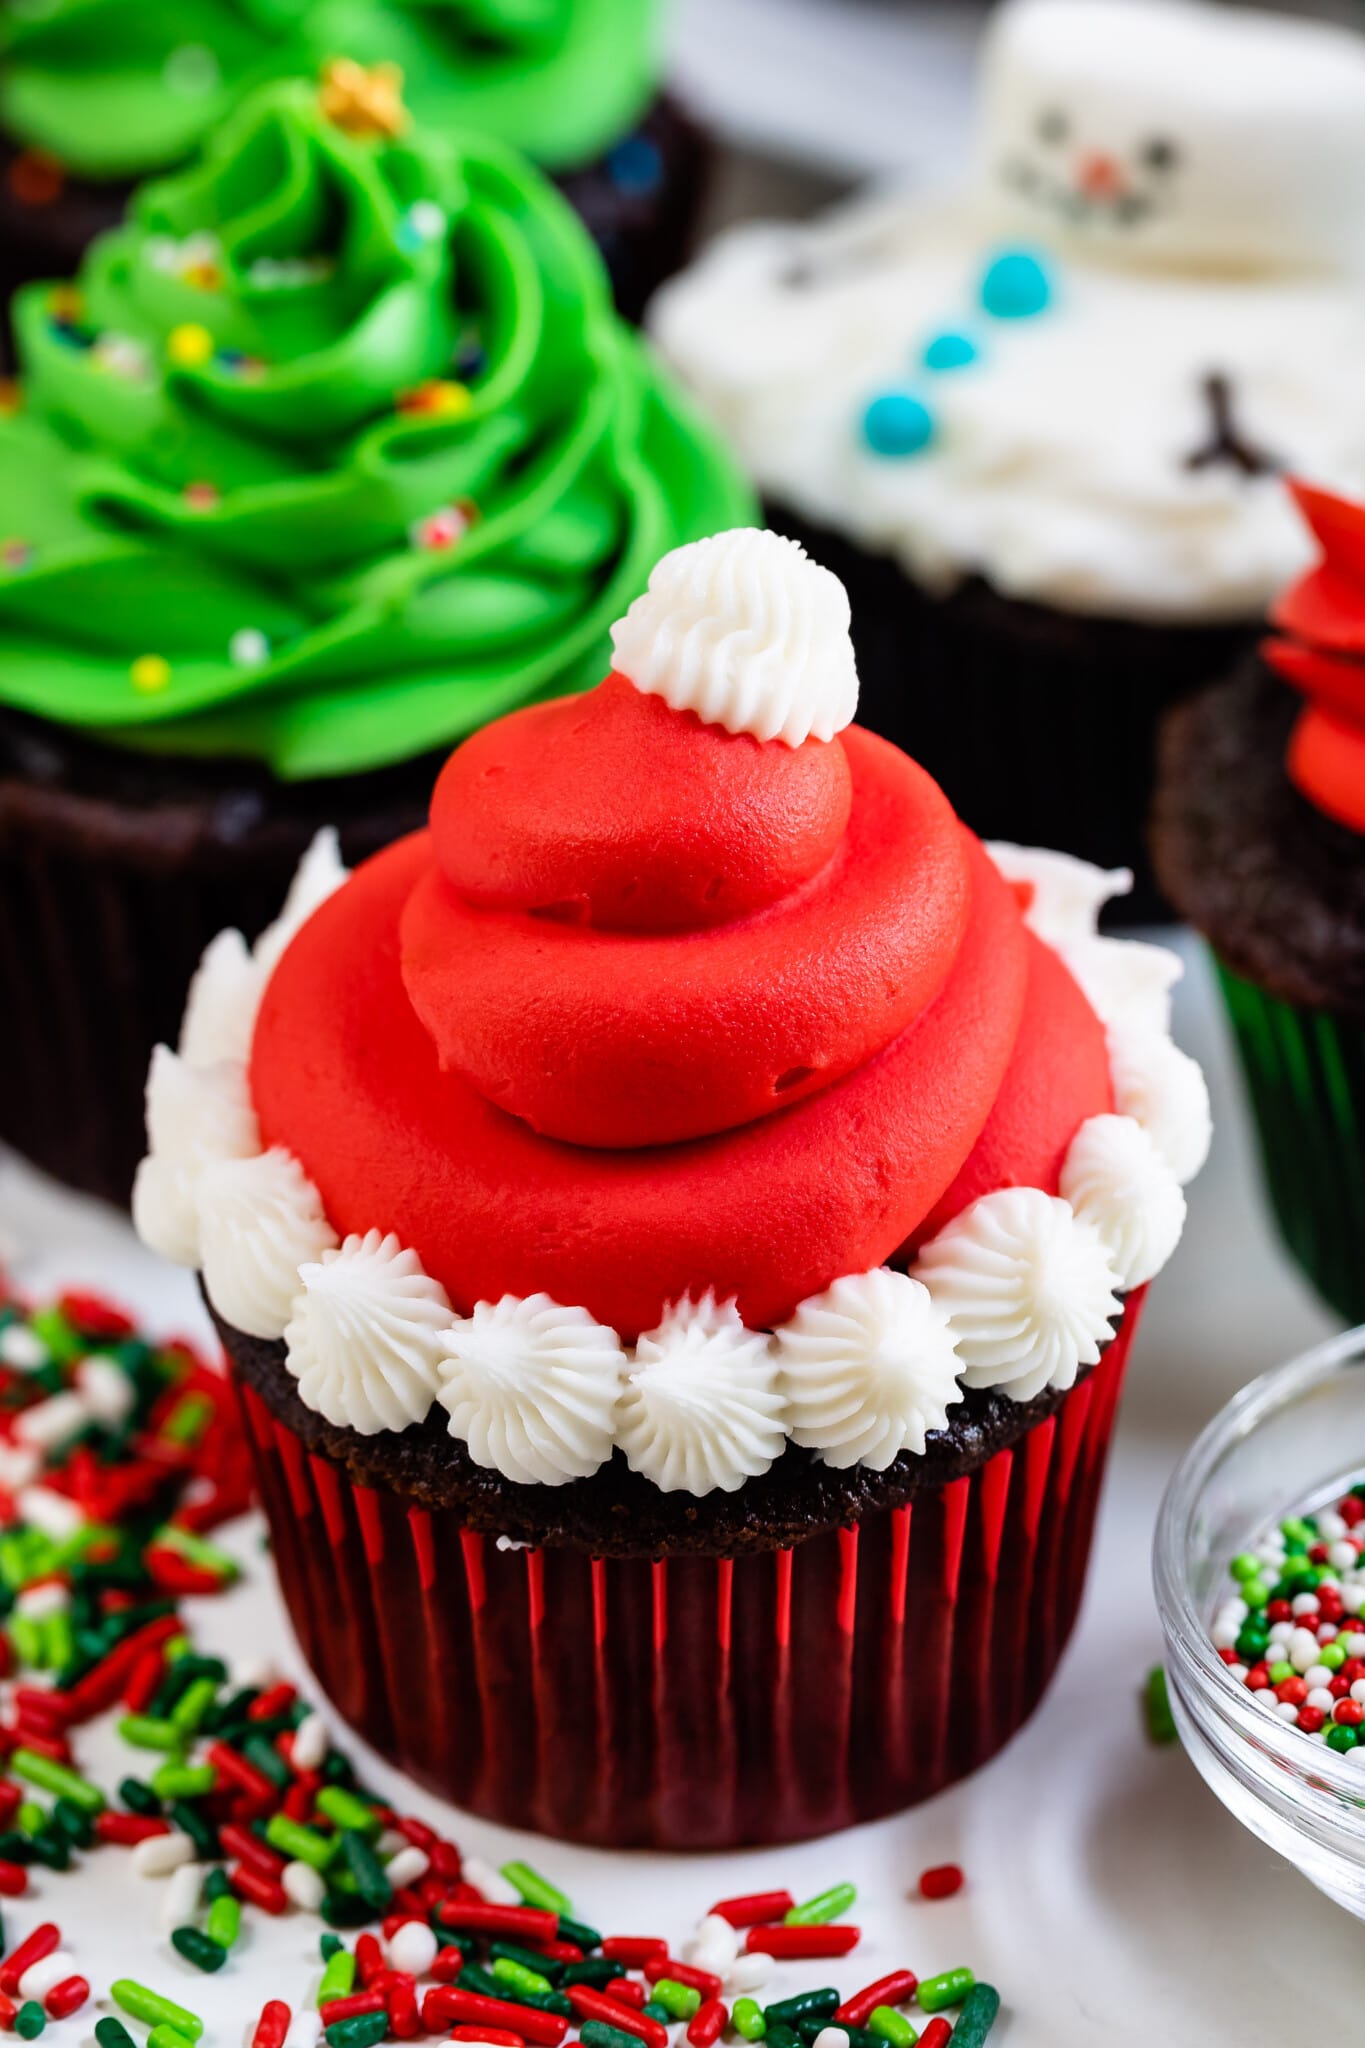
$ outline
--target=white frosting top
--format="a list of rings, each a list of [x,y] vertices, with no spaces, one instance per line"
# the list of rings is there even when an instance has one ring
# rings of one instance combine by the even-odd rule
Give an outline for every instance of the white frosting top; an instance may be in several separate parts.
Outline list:
[[[363,1435],[402,1430],[425,1419],[437,1389],[437,1366],[442,1335],[450,1323],[451,1307],[442,1287],[423,1272],[415,1252],[401,1248],[396,1237],[372,1229],[362,1237],[354,1235],[298,1270],[301,1284],[285,1334],[285,1361],[304,1403],[334,1425],[349,1427]]]
[[[811,735],[827,741],[854,720],[859,686],[849,632],[850,606],[840,579],[809,559],[798,543],[761,529],[736,529],[678,547],[659,560],[644,591],[612,630],[616,669],[644,693],[662,696],[675,710],[690,710],[707,723],[796,747]]]
[[[204,1009],[179,1056],[158,1048],[148,1086],[150,1151],[138,1173],[134,1220],[152,1246],[202,1269],[210,1299],[228,1322],[260,1338],[280,1337],[302,1401],[334,1424],[370,1434],[420,1423],[437,1397],[474,1461],[521,1483],[555,1485],[596,1472],[619,1445],[629,1465],[664,1490],[732,1491],[770,1467],[790,1437],[833,1466],[884,1469],[902,1452],[920,1455],[965,1387],[998,1387],[1015,1400],[1068,1386],[1095,1360],[1121,1308],[1116,1291],[1144,1284],[1174,1248],[1185,1209],[1178,1183],[1196,1170],[1208,1145],[1208,1101],[1199,1070],[1168,1039],[1169,989],[1180,963],[1163,949],[1097,936],[1097,911],[1125,880],[1066,858],[1001,846],[992,851],[1006,877],[1033,890],[1025,916],[1086,986],[1108,1030],[1118,1114],[1090,1119],[1070,1146],[1059,1197],[1016,1187],[983,1197],[924,1246],[911,1276],[887,1267],[838,1279],[773,1333],[745,1329],[732,1303],[683,1300],[628,1353],[615,1332],[545,1295],[481,1303],[461,1318],[413,1253],[376,1229],[338,1245],[317,1191],[287,1151],[263,1151],[240,1062],[195,1063],[194,1051],[223,1049]],[[194,1000],[220,976],[240,992],[251,956],[230,938],[211,946]]]
[[[1080,1222],[1095,1227],[1122,1289],[1127,1291],[1145,1284],[1164,1266],[1181,1238],[1187,1209],[1179,1180],[1148,1132],[1127,1115],[1101,1115],[1088,1120],[1073,1139],[1060,1178],[1060,1192]]]
[[[1068,1202],[1033,1188],[1005,1188],[977,1199],[922,1249],[913,1270],[948,1316],[962,1380],[968,1387],[1000,1387],[1015,1400],[1029,1400],[1049,1387],[1062,1391],[1074,1384],[1080,1366],[1095,1364],[1121,1306],[1116,1291],[1121,1282],[1097,1228],[1077,1218]]]
[[[883,1471],[903,1449],[923,1456],[928,1432],[948,1428],[948,1407],[962,1399],[957,1377],[962,1369],[943,1305],[919,1281],[887,1267],[838,1279],[826,1292],[805,1301],[777,1334],[782,1390],[787,1402],[793,1440],[818,1451],[824,1462],[839,1468],[860,1464]]]
[[[630,1466],[665,1491],[683,1490],[696,1495],[738,1489],[746,1479],[762,1474],[783,1452],[786,1440],[785,1402],[778,1390],[778,1371],[768,1334],[745,1328],[732,1301],[719,1305],[710,1291],[697,1303],[687,1298],[671,1307],[659,1327],[639,1338],[628,1367],[617,1416],[616,1436]]]
[[[615,1332],[594,1321],[583,1308],[562,1306],[543,1293],[524,1299],[505,1295],[497,1304],[479,1303],[471,1316],[446,1327],[441,1338],[438,1397],[448,1413],[450,1434],[464,1442],[475,1462],[520,1483],[555,1485],[594,1473],[610,1456],[625,1353]]]
[[[1344,30],[1175,0],[1013,0],[986,36],[975,170],[960,192],[942,198],[883,193],[806,225],[747,224],[720,237],[654,300],[650,319],[662,347],[767,495],[899,562],[932,591],[979,571],[1002,592],[1082,612],[1185,621],[1252,618],[1308,564],[1312,546],[1274,470],[1284,467],[1357,497],[1365,490],[1365,131],[1365,38]],[[1039,259],[1047,305],[1025,316],[987,311],[982,283],[991,260],[1010,248]],[[906,454],[875,453],[862,428],[870,402],[901,393],[925,409]],[[974,359],[935,369],[925,349],[946,335],[966,343]]]

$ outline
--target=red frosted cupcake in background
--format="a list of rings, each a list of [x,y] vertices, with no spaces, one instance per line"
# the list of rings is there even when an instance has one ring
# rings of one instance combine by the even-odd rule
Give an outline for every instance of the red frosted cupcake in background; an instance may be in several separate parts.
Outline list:
[[[1301,483],[1290,487],[1320,558],[1284,595],[1271,616],[1277,634],[1228,681],[1181,706],[1165,725],[1152,837],[1157,870],[1172,901],[1213,947],[1259,1138],[1268,1192],[1285,1242],[1323,1299],[1350,1324],[1365,1319],[1365,696],[1365,506]]]
[[[428,831],[399,842],[275,933],[273,966],[212,954],[193,991],[181,1054],[157,1053],[135,1214],[149,1243],[200,1269],[243,1392],[284,1592],[305,1652],[339,1707],[377,1747],[460,1803],[512,1823],[599,1843],[710,1846],[799,1836],[873,1817],[924,1796],[992,1754],[1038,1701],[1076,1614],[1109,1432],[1143,1289],[1174,1248],[1208,1128],[1201,1078],[1167,1036],[1171,956],[1094,933],[1112,878],[1058,856],[982,847],[922,769],[852,722],[858,693],[843,588],[793,543],[745,529],[668,554],[614,633],[616,671],[593,693],[515,713],[460,748],[439,781]]]

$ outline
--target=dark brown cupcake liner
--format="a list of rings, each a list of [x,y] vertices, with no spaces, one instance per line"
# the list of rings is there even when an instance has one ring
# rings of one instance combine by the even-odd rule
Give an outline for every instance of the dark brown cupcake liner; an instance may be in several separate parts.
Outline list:
[[[509,1547],[465,1525],[456,1510],[420,1506],[394,1491],[355,1483],[341,1464],[304,1446],[250,1381],[238,1381],[285,1602],[303,1653],[338,1710],[375,1749],[456,1804],[510,1825],[597,1845],[703,1849],[804,1838],[872,1819],[923,1799],[994,1755],[1031,1713],[1049,1682],[1078,1612],[1112,1425],[1141,1299],[1135,1295],[1100,1365],[1014,1443],[948,1484],[786,1548],[725,1556],[596,1557],[581,1549]]]
[[[769,521],[841,578],[849,593],[860,684],[858,721],[902,747],[939,782],[960,816],[982,837],[1058,849],[1108,868],[1127,866],[1135,873],[1134,891],[1110,907],[1108,922],[1165,920],[1173,915],[1156,886],[1145,846],[1145,824],[1154,781],[1158,725],[1166,707],[1225,673],[1257,638],[1259,621],[1203,627],[1167,626],[1075,614],[1003,596],[977,578],[937,598],[918,587],[890,557],[873,555],[832,531],[810,524],[780,505],[768,506]]]
[[[205,946],[225,927],[236,926],[250,939],[278,915],[297,865],[322,823],[337,823],[347,859],[356,861],[423,823],[437,763],[434,756],[382,775],[309,785],[283,786],[247,764],[193,766],[118,755],[12,713],[0,712],[0,1082],[0,1139],[72,1187],[125,1205],[145,1143],[144,1086],[152,1047],[178,1038],[188,985]]]

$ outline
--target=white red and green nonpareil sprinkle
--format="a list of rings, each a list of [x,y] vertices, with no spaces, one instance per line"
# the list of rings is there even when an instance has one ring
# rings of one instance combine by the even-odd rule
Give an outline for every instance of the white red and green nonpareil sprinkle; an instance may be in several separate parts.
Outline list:
[[[1307,1736],[1365,1765],[1365,1482],[1315,1514],[1290,1517],[1268,1528],[1258,1543],[1230,1560],[1228,1592],[1216,1612],[1211,1632],[1214,1645],[1232,1675],[1269,1712]]]
[[[0,1299],[0,1676],[10,1680],[0,1731],[0,1896],[22,1897],[35,1867],[60,1871],[98,1848],[121,1848],[139,1873],[164,1879],[164,1926],[179,1956],[211,1977],[228,1965],[245,1911],[313,1911],[324,1921],[321,1980],[307,1997],[268,1997],[250,2048],[365,2048],[435,2035],[486,2048],[559,2048],[572,2035],[587,2048],[711,2048],[722,2039],[781,2048],[981,2048],[999,2012],[998,1994],[960,1967],[923,1978],[899,1969],[847,1997],[834,1986],[765,2004],[760,1997],[775,1960],[843,1957],[859,1944],[852,1884],[834,1884],[804,1902],[783,1891],[720,1900],[677,1957],[662,1936],[606,1936],[576,1918],[570,1899],[523,1860],[493,1871],[363,1787],[321,1715],[285,1681],[238,1678],[191,1642],[177,1599],[225,1589],[237,1570],[211,1533],[251,1504],[249,1461],[230,1386],[185,1343],[150,1344],[121,1312],[95,1296],[70,1294],[41,1309]],[[92,1994],[53,1922],[42,1923],[0,1960],[0,2027],[26,2040],[87,2005]],[[121,1978],[94,2029],[99,2048],[140,2048],[126,2021],[145,2026],[147,2048],[194,2048],[206,2031],[201,2016],[152,1987]],[[79,1770],[73,1741],[82,1724],[114,1713],[131,1765],[113,1797]],[[955,1864],[924,1872],[920,1897],[951,1897],[963,1880]]]

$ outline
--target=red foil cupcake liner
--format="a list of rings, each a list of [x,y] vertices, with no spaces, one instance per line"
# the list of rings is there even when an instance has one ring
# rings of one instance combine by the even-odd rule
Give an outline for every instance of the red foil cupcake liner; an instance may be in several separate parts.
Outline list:
[[[1135,1295],[1099,1366],[1016,1443],[941,1489],[786,1549],[727,1557],[597,1558],[569,1549],[510,1549],[461,1525],[459,1516],[353,1483],[342,1468],[306,1450],[251,1387],[240,1386],[284,1598],[301,1648],[335,1707],[375,1749],[456,1804],[508,1825],[602,1846],[706,1849],[804,1838],[875,1818],[921,1800],[985,1762],[1021,1726],[1048,1685],[1078,1612],[1112,1426],[1141,1299]]]

